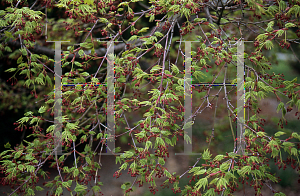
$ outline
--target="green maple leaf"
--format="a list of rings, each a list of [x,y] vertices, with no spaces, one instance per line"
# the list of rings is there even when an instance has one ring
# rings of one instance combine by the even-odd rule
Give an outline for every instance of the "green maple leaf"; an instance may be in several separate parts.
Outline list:
[[[84,0],[84,3],[89,5],[93,5],[94,1],[92,0]]]
[[[6,148],[10,148],[11,146],[8,141],[4,146]]]

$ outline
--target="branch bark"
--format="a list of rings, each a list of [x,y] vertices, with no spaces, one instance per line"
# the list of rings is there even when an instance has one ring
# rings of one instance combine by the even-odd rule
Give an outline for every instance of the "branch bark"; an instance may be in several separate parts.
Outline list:
[[[35,44],[35,46],[30,50],[34,53],[39,54],[43,54],[49,57],[54,57],[55,51],[55,50],[48,47],[39,45],[40,44]],[[168,21],[171,22],[169,21],[177,20],[179,17],[179,15],[177,15],[170,17],[167,21],[163,22],[159,27],[153,27],[146,36],[150,35],[154,33],[153,31],[164,33],[162,26]],[[11,47],[21,48],[21,44],[19,40],[20,39],[15,40],[11,39],[9,39],[6,43]],[[125,43],[121,43],[119,44],[114,46],[114,52],[116,53],[120,52],[125,49],[126,44]],[[96,49],[95,52],[98,56],[103,56],[105,55],[107,51],[106,48],[98,48],[100,49]],[[142,40],[138,40],[136,41],[131,41],[126,43],[130,44],[134,44],[136,46],[141,46],[143,42]],[[70,60],[72,60],[74,56],[74,54],[70,54],[67,59]],[[80,60],[80,57],[78,53],[77,53],[75,57],[75,60]],[[5,37],[4,36],[0,36],[0,40],[5,39]],[[87,51],[85,51],[85,53],[90,53]],[[165,32],[167,31],[166,29]]]

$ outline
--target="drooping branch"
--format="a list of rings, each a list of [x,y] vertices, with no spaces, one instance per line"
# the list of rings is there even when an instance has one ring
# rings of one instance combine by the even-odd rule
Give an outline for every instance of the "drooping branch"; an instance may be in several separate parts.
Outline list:
[[[164,34],[168,31],[167,30],[163,30],[163,26],[168,22],[171,22],[176,21],[180,18],[179,14],[176,15],[171,17],[163,22],[162,21],[158,27],[152,27],[152,29],[144,36],[146,37],[154,33],[155,30],[155,32],[159,32]],[[36,43],[32,49],[31,50],[33,53],[38,54],[43,54],[49,57],[53,57],[55,53],[55,50],[45,46],[42,46]],[[21,48],[21,44],[19,39],[15,40],[12,39],[12,38],[5,42],[8,46],[19,48]],[[114,52],[116,53],[120,52],[126,48],[126,44],[127,43],[121,43],[119,44],[114,46]],[[103,56],[106,54],[107,50],[106,48],[100,48],[95,50],[95,53],[99,56]],[[144,41],[140,40],[126,42],[128,43],[127,44],[132,45],[136,47],[138,47],[142,45]],[[67,60],[72,60],[74,56],[74,54],[69,54]],[[77,52],[75,58],[75,59],[80,61],[80,56]],[[5,37],[4,36],[0,36],[0,40],[5,39]],[[83,51],[87,54],[90,53],[87,51]]]

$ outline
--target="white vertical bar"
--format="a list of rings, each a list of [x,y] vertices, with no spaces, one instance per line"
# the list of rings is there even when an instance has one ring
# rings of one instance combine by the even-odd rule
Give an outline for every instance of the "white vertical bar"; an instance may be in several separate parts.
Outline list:
[[[113,151],[115,148],[115,127],[114,108],[114,98],[115,94],[114,85],[114,43],[113,41],[109,41],[108,43],[107,41],[107,123],[108,131],[111,133],[107,135],[110,139],[112,137],[111,142],[109,139],[107,142],[107,147],[109,148],[106,153],[101,153],[103,154],[112,155]]]
[[[237,44],[237,120],[237,134],[236,138],[237,142],[237,153],[243,156],[245,148],[244,131],[244,121],[245,123],[244,116],[245,95],[244,82],[244,42],[242,41],[238,41]]]
[[[184,122],[185,124],[192,123],[192,117],[191,119],[192,113],[192,96],[191,89],[192,85],[191,70],[191,42],[194,42],[192,41],[185,41],[185,67],[184,86],[184,106],[185,110],[184,117]],[[184,143],[184,153],[175,153],[175,155],[200,155],[200,153],[193,153],[192,150],[192,126],[184,128],[184,136],[186,135],[191,139],[191,143],[185,142]]]
[[[55,79],[55,98],[54,117],[54,122],[55,126],[54,139],[55,147],[57,147],[57,151],[56,149],[58,155],[62,155],[61,139],[62,129],[62,102],[61,83],[61,77],[62,73],[61,62],[61,42],[59,41],[55,41],[55,61],[54,70],[56,77],[54,75]]]
[[[191,41],[186,41],[185,44],[185,68],[184,87],[184,108],[185,106],[184,120],[185,124],[191,123],[192,110],[191,103],[192,105],[191,94],[191,88],[192,84],[191,75]],[[184,142],[184,153],[187,154],[192,153],[192,143]],[[191,126],[184,129],[185,134],[192,140],[192,126]]]
[[[54,71],[54,76],[55,80],[54,91],[55,91],[54,96],[55,101],[54,110],[54,123],[55,127],[54,134],[54,143],[56,150],[56,155],[63,155],[62,150],[61,144],[62,138],[62,96],[61,89],[62,91],[61,78],[62,74],[61,59],[61,43],[64,42],[70,42],[68,41],[45,41],[48,42],[55,42],[55,53],[54,60],[55,58]]]

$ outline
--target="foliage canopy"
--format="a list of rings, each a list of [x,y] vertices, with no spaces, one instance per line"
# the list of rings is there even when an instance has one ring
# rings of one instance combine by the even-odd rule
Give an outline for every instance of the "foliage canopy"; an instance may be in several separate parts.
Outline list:
[[[277,195],[285,195],[272,188],[271,183],[277,183],[279,179],[275,174],[270,172],[269,162],[275,162],[279,168],[291,167],[299,172],[299,145],[300,135],[296,132],[288,133],[283,129],[275,133],[264,132],[264,120],[260,115],[259,101],[267,96],[276,96],[280,103],[276,110],[283,112],[279,124],[282,128],[287,121],[285,117],[287,112],[295,111],[297,116],[300,108],[299,85],[296,79],[289,81],[282,76],[269,71],[273,65],[269,55],[279,47],[294,52],[290,45],[299,43],[299,30],[300,0],[247,0],[243,1],[231,0],[134,0],[128,1],[94,0],[4,0],[0,12],[0,53],[3,58],[9,58],[13,65],[7,70],[14,89],[28,88],[33,96],[34,104],[32,111],[27,111],[24,116],[16,122],[17,129],[21,131],[28,130],[32,131],[28,141],[24,140],[21,144],[15,147],[5,144],[6,150],[1,153],[1,169],[5,175],[1,182],[13,186],[12,195],[24,194],[30,195],[49,187],[52,195],[61,195],[65,188],[73,195],[86,195],[89,191],[96,195],[100,193],[102,184],[97,175],[101,165],[97,158],[106,150],[115,153],[116,159],[121,165],[114,177],[119,177],[122,170],[127,170],[133,178],[132,183],[125,183],[120,187],[129,195],[135,185],[149,184],[151,193],[157,192],[156,178],[166,177],[165,186],[173,185],[173,192],[185,195],[233,195],[240,183],[251,185],[259,196],[263,186],[267,186]],[[184,133],[185,128],[193,125],[185,123],[184,116],[184,41],[197,41],[192,48],[192,83],[222,83],[217,94],[211,96],[211,86],[200,86],[197,91],[206,94],[191,117],[194,121],[201,111],[211,110],[217,111],[215,99],[224,92],[232,136],[228,141],[234,144],[232,150],[223,154],[213,155],[210,146],[214,131],[208,138],[208,147],[203,150],[196,163],[181,175],[171,174],[164,165],[168,160],[170,146],[176,146],[182,138],[187,142],[193,142]],[[237,119],[237,110],[234,97],[229,94],[236,91],[236,87],[228,88],[224,83],[237,83],[235,77],[228,77],[236,74],[237,58],[237,41],[249,41],[244,53],[245,67],[245,106],[247,111],[244,133],[245,152],[241,154],[237,153],[236,135],[233,126]],[[56,154],[56,146],[53,139],[55,127],[53,119],[56,104],[53,91],[55,52],[50,41],[70,41],[62,44],[61,62],[63,73],[60,77],[62,81],[62,144],[65,155],[60,156]],[[110,134],[106,127],[107,101],[107,80],[108,64],[106,60],[110,58],[107,49],[109,41],[114,41],[114,105],[116,128],[116,134]],[[118,149],[109,149],[105,142],[124,136],[131,148],[118,155]],[[52,167],[57,168],[59,176],[46,182],[43,187],[36,185],[39,178],[47,176],[43,166],[50,161]],[[179,180],[188,173],[192,174],[192,183],[186,184],[183,190],[179,186]],[[139,120],[132,127],[125,117],[131,114],[140,114]],[[62,165],[68,157],[73,157],[73,166]],[[75,183],[75,189],[69,189]]]

